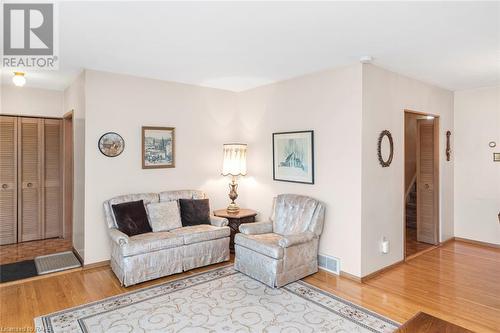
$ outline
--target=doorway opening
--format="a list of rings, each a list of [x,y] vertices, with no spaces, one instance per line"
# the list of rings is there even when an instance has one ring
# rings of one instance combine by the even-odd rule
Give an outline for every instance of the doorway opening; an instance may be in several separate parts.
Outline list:
[[[405,138],[404,155],[405,160],[404,168],[404,254],[406,260],[434,248],[439,242],[439,117],[434,115],[407,110],[405,110],[404,133]]]
[[[3,158],[0,173],[0,212],[0,283],[9,282],[63,270],[69,268],[65,260],[72,259],[71,268],[81,265],[73,254],[72,234],[73,214],[73,112],[69,112],[61,118],[38,117],[13,115],[9,116],[0,115],[0,127],[2,134],[0,141],[0,152]]]

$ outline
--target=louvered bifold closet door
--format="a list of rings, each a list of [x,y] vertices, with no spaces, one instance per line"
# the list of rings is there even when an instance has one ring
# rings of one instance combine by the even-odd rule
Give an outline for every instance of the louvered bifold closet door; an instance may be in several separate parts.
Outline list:
[[[15,243],[17,242],[17,117],[0,116],[0,245]]]
[[[18,241],[21,242],[40,239],[43,238],[43,218],[42,205],[42,165],[43,143],[42,128],[43,120],[35,118],[20,118],[18,129],[18,176],[19,180],[18,185]]]
[[[44,174],[43,176],[44,184],[43,188],[45,229],[44,238],[62,237],[62,146],[62,121],[57,119],[44,119]]]

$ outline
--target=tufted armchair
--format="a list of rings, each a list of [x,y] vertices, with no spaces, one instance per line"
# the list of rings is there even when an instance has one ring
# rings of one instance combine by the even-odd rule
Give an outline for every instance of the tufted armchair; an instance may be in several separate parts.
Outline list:
[[[272,287],[280,287],[314,273],[318,271],[317,259],[319,238],[322,232],[324,221],[325,208],[323,203],[310,197],[291,194],[280,194],[275,199],[272,214],[270,221],[244,224],[239,227],[240,233],[235,235],[235,269]]]

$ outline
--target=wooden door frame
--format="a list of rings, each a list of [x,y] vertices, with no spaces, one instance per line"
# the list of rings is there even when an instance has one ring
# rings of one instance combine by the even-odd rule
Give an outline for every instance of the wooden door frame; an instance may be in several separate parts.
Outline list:
[[[74,110],[72,110],[63,115],[62,122],[63,120],[63,148],[62,168],[63,188],[63,229],[62,233],[64,239],[69,238],[72,240],[73,224],[73,206],[74,174],[74,163],[73,159],[74,153]],[[71,123],[71,141],[68,153],[67,128],[68,123]]]
[[[407,109],[404,109],[403,116],[403,154],[404,158],[403,163],[403,179],[402,183],[403,209],[403,255],[404,261],[411,258],[407,258],[406,249],[406,200],[405,177],[405,169],[406,153],[405,144],[406,122],[406,114],[411,114],[423,116],[430,116],[434,117],[434,145],[433,149],[434,157],[434,184],[435,182],[434,190],[434,215],[433,213],[437,243],[433,246],[437,246],[440,242],[440,206],[439,208],[440,200],[440,162],[439,158],[440,152],[439,153],[440,142],[439,137],[440,121],[440,117],[439,115]],[[421,254],[419,252],[415,255]]]

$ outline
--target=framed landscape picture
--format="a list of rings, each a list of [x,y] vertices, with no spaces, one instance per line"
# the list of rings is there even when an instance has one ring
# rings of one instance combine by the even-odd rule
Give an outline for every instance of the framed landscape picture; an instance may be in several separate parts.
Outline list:
[[[167,168],[171,168],[175,167],[175,128],[171,127],[150,127],[142,126],[142,169]]]
[[[314,141],[313,137],[314,131],[311,130],[307,131],[285,132],[273,133],[273,179],[277,181],[283,181],[310,184],[314,184]]]

